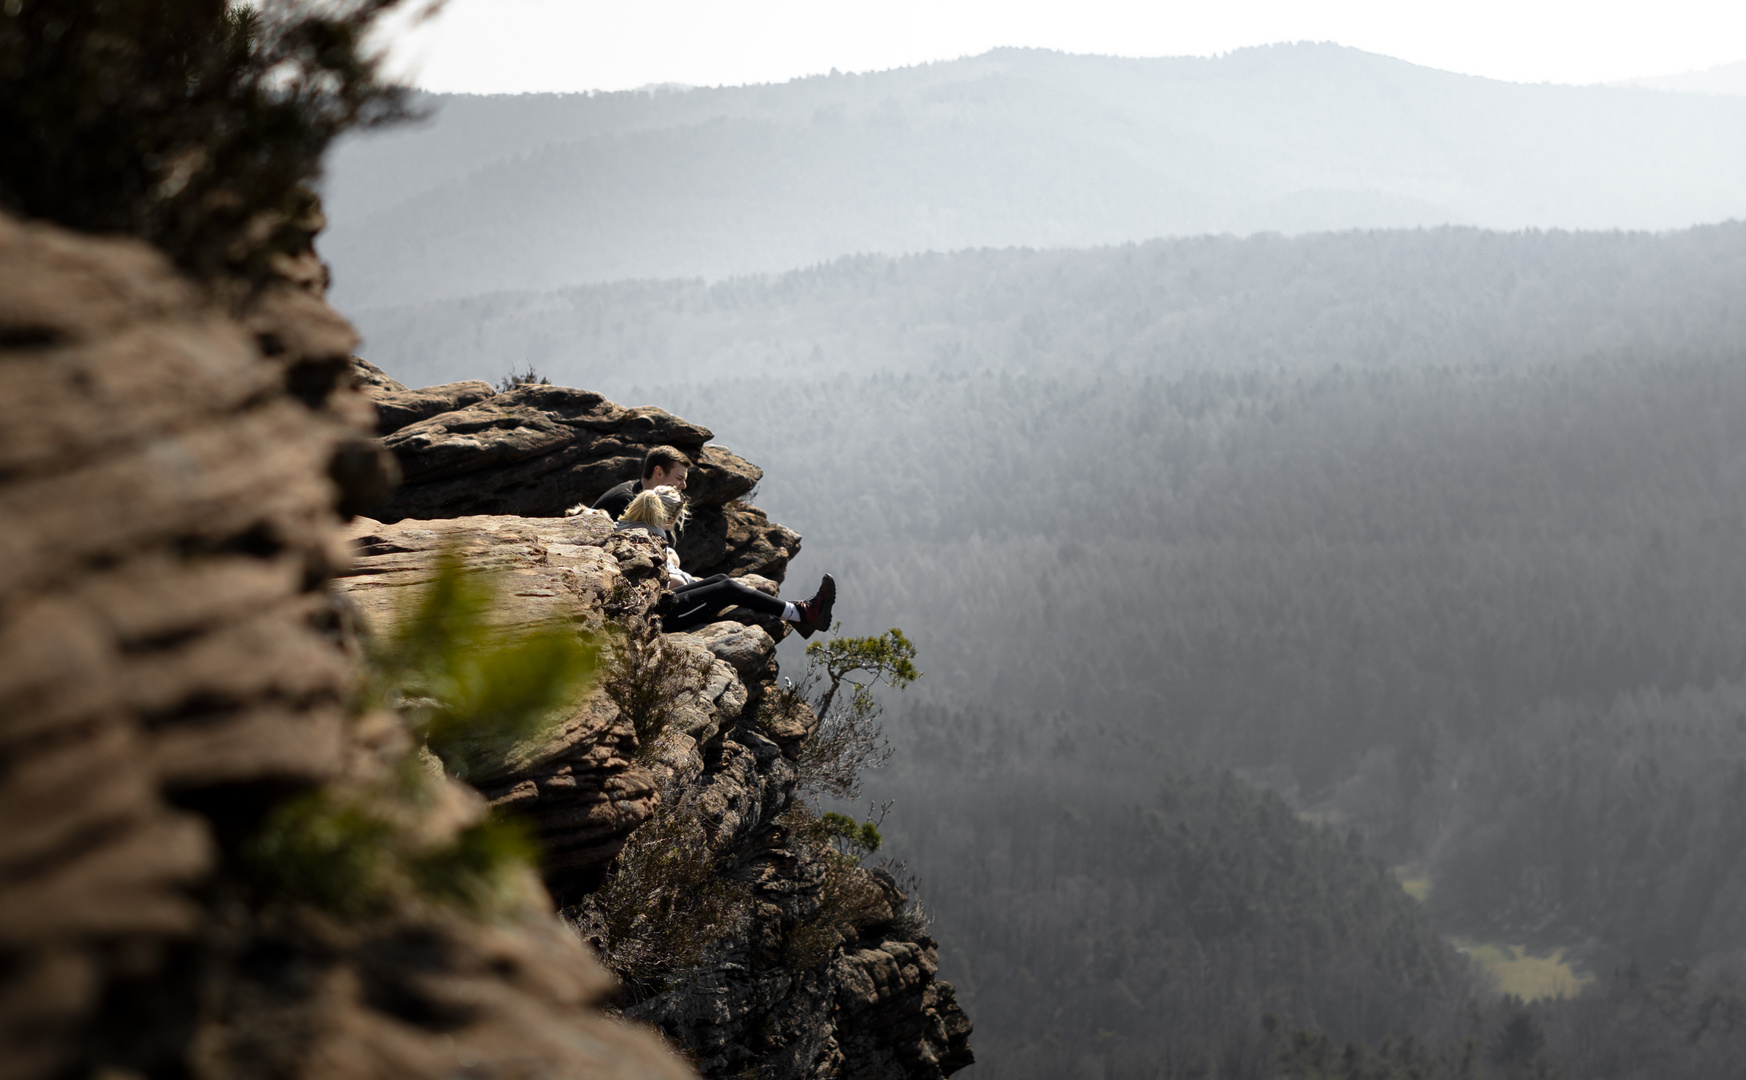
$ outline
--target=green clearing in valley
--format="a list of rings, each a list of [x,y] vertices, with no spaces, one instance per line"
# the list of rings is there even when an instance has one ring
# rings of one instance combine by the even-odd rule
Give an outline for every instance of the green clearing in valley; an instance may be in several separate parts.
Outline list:
[[[1518,996],[1525,1000],[1573,996],[1592,980],[1592,976],[1581,974],[1573,967],[1566,950],[1560,947],[1543,953],[1533,953],[1519,945],[1454,939],[1455,947],[1479,964],[1495,981],[1499,992]],[[1394,868],[1394,873],[1402,888],[1410,896],[1422,903],[1429,898],[1433,882],[1420,866],[1407,865]]]
[[[1574,996],[1593,978],[1575,970],[1561,946],[1541,955],[1529,954],[1522,946],[1494,943],[1472,943],[1456,940],[1457,948],[1478,962],[1483,969],[1495,978],[1499,991],[1529,1000]]]

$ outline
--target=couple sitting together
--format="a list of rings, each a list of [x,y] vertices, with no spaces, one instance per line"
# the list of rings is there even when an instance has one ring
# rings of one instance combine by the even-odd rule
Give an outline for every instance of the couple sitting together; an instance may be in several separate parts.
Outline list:
[[[731,606],[743,607],[761,615],[779,617],[794,624],[802,637],[809,637],[818,629],[829,629],[836,589],[834,579],[826,574],[813,598],[796,604],[772,597],[722,573],[699,579],[681,569],[673,540],[688,516],[683,493],[691,463],[679,450],[669,446],[657,446],[645,454],[641,480],[628,481],[609,490],[593,503],[592,509],[604,511],[615,520],[617,530],[639,529],[663,541],[675,605],[663,618],[663,629],[674,633],[685,632],[713,622],[718,611]]]

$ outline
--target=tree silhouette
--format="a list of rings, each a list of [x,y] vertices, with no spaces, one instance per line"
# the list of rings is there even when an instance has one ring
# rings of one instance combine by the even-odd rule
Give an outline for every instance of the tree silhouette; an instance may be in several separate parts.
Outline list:
[[[364,38],[377,18],[401,0],[345,0],[339,3],[271,0],[259,7],[233,6],[225,0],[7,0],[0,13],[0,208],[82,230],[131,234],[148,240],[198,276],[262,275],[275,255],[302,250],[319,224],[309,183],[319,175],[324,150],[346,129],[383,123],[405,116],[405,90],[384,81]]]

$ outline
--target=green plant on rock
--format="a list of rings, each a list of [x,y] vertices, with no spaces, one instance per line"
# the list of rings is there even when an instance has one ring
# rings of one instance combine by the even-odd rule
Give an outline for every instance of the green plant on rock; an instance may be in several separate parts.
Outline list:
[[[783,943],[784,963],[795,974],[826,964],[839,946],[858,937],[864,928],[890,921],[894,915],[886,893],[872,873],[861,865],[861,860],[879,845],[877,826],[872,822],[858,823],[846,815],[830,812],[819,815],[803,803],[796,802],[778,819],[791,845],[815,857],[822,868],[817,909],[790,929]]]
[[[656,993],[674,976],[702,963],[716,944],[741,929],[749,912],[750,896],[746,887],[722,876],[697,802],[675,796],[664,801],[653,817],[629,837],[603,886],[564,912],[567,919],[587,938],[633,995]]]
[[[242,874],[263,896],[276,902],[307,904],[345,918],[373,915],[403,898],[418,897],[484,917],[496,911],[507,896],[513,874],[532,865],[537,851],[527,831],[519,822],[488,816],[462,829],[444,843],[428,845],[406,824],[404,809],[387,801],[385,791],[340,793],[317,791],[281,802],[242,849]]]
[[[876,822],[870,820],[857,823],[851,816],[827,810],[820,818],[820,824],[823,832],[839,857],[850,859],[857,864],[879,849],[883,841]]]
[[[504,896],[510,869],[535,866],[539,848],[527,826],[519,820],[491,815],[461,831],[451,843],[433,850],[416,853],[407,861],[407,870],[414,885],[422,895],[445,901],[477,914],[495,910]]]
[[[288,798],[272,810],[242,850],[242,875],[264,898],[308,904],[344,917],[365,916],[405,898],[419,898],[478,915],[489,915],[508,898],[516,875],[533,865],[538,851],[523,823],[488,815],[435,842],[418,826],[429,811],[438,780],[419,763],[416,749],[377,778]],[[453,551],[438,558],[432,580],[408,606],[390,634],[366,642],[364,677],[354,703],[358,713],[391,707],[450,773],[462,776],[487,761],[499,760],[508,747],[543,730],[559,707],[575,700],[595,671],[597,648],[568,624],[506,632],[493,623],[499,596],[489,576],[467,570]]]
[[[307,903],[343,916],[363,916],[387,900],[395,830],[389,822],[348,801],[337,800],[327,792],[314,792],[280,803],[243,849],[244,874],[267,894],[279,900]]]
[[[733,854],[714,851],[699,803],[677,790],[664,788],[661,809],[630,837],[601,887],[565,912],[635,997],[656,993],[743,929],[752,907],[749,889],[729,876]],[[801,747],[799,793],[853,795],[860,770],[882,763],[889,755],[878,728],[879,707],[871,691],[877,683],[903,688],[920,676],[913,664],[914,649],[901,630],[874,637],[832,639],[809,646],[806,678],[765,696],[760,721],[768,724],[779,709],[814,709],[819,729]],[[783,942],[784,961],[795,972],[818,965],[862,927],[895,918],[885,890],[861,861],[882,846],[877,820],[859,822],[835,812],[818,815],[797,798],[777,821],[801,861],[815,861],[822,871],[817,910],[790,929]],[[700,675],[657,635],[632,619],[612,647],[602,684],[635,726],[645,754],[658,738],[682,695],[695,691]]]
[[[881,859],[875,869],[888,875],[903,898],[902,905],[895,911],[890,930],[892,936],[907,940],[917,940],[927,933],[932,923],[932,915],[921,900],[921,890],[919,878],[903,860]]]
[[[630,722],[638,739],[637,759],[648,760],[686,697],[696,694],[706,680],[714,659],[706,655],[699,657],[672,646],[658,630],[642,617],[631,617],[615,631],[601,673],[601,687]]]
[[[812,851],[824,868],[817,911],[791,928],[784,942],[784,962],[795,973],[824,964],[841,944],[856,938],[864,927],[892,921],[918,931],[926,925],[926,916],[912,900],[894,913],[887,892],[861,862],[883,845],[878,826],[890,804],[878,810],[877,819],[861,822],[835,811],[817,813],[805,804],[804,797],[856,798],[862,771],[882,765],[892,754],[877,723],[882,710],[872,691],[880,683],[903,690],[922,675],[914,665],[915,648],[902,631],[893,627],[881,635],[856,638],[837,636],[807,646],[808,670],[801,680],[765,696],[760,719],[765,723],[792,718],[783,714],[811,708],[818,726],[801,744],[797,761],[797,798],[780,820],[792,844]]]
[[[484,764],[496,761],[511,746],[547,728],[559,708],[576,700],[598,667],[599,647],[569,624],[559,623],[508,633],[493,624],[492,613],[498,606],[496,589],[489,575],[467,569],[453,551],[438,558],[433,579],[403,614],[393,633],[369,647],[370,679],[365,698],[396,707],[452,774],[464,778]]]
[[[810,644],[806,650],[808,669],[802,680],[771,695],[767,708],[778,710],[809,702],[817,718],[817,731],[802,743],[798,762],[800,794],[846,799],[858,797],[861,771],[883,765],[892,754],[877,722],[883,710],[871,692],[880,682],[901,691],[922,676],[914,665],[915,648],[899,628],[891,628],[881,635],[855,638],[838,636]]]
[[[498,381],[496,388],[501,393],[506,393],[525,385],[551,385],[549,378],[537,372],[530,361],[523,372],[512,369]]]

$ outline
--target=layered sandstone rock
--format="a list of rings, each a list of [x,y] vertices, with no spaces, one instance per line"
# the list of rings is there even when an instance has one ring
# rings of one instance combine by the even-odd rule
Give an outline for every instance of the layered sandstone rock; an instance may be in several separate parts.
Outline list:
[[[246,815],[276,787],[316,784],[334,773],[341,758],[348,662],[319,629],[326,598],[316,588],[337,552],[328,534],[336,494],[326,468],[347,429],[284,396],[281,369],[262,361],[250,333],[215,313],[144,244],[86,239],[0,217],[0,539],[0,817],[7,822],[0,845],[0,1010],[8,1051],[0,1060],[0,1076],[43,1076],[74,1061],[111,985],[156,974],[171,946],[192,939],[206,916],[193,888],[210,877],[223,853],[202,808]]]
[[[802,538],[742,501],[760,481],[762,471],[722,447],[708,445],[712,432],[655,407],[625,408],[589,391],[529,383],[499,394],[482,382],[448,384],[414,391],[391,383],[379,370],[357,361],[355,385],[378,406],[384,445],[397,460],[406,481],[392,497],[369,513],[385,522],[484,515],[558,517],[574,505],[591,503],[610,487],[638,476],[644,452],[656,445],[672,445],[696,461],[687,483],[694,516],[678,547],[687,569],[695,573],[757,574],[780,581]]]
[[[393,467],[370,438],[371,406],[345,377],[355,335],[320,301],[318,278],[279,281],[257,296],[241,321],[221,312],[141,243],[81,237],[0,217],[0,643],[0,1040],[0,1076],[373,1077],[683,1077],[688,1071],[654,1042],[598,1011],[611,981],[556,919],[536,882],[500,924],[488,925],[436,905],[396,905],[347,921],[261,894],[235,875],[241,852],[265,814],[295,794],[365,783],[397,759],[398,726],[379,715],[352,716],[349,703],[358,673],[327,578],[347,557],[336,510],[381,499]],[[463,812],[437,814],[425,826],[432,844],[469,821],[460,788],[444,788]]]
[[[956,1003],[953,986],[935,979],[938,957],[937,943],[925,934],[910,940],[900,934],[888,938],[875,925],[833,965],[836,1000],[837,1018],[832,1039],[824,1055],[828,1064],[817,1073],[845,1080],[900,1075],[947,1075],[975,1061],[969,1045],[970,1021]],[[881,882],[893,892],[892,903],[900,906],[903,898],[888,879]]]
[[[395,392],[407,391],[408,388],[371,363],[355,355],[348,358],[352,385],[358,389]]]
[[[761,710],[776,681],[775,642],[787,627],[726,621],[662,641],[682,676],[666,731],[648,748],[599,689],[583,694],[546,729],[456,778],[426,775],[415,804],[397,802],[414,744],[396,717],[355,707],[360,637],[391,627],[446,552],[504,584],[494,626],[504,635],[555,624],[591,636],[649,618],[666,570],[655,544],[592,515],[558,516],[634,470],[646,446],[671,441],[699,458],[691,490],[704,510],[687,539],[694,569],[727,568],[772,593],[800,539],[741,502],[760,474],[683,420],[560,388],[528,387],[500,395],[479,384],[411,391],[349,356],[355,335],[321,300],[319,263],[296,259],[236,317],[138,243],[85,238],[0,218],[0,565],[0,1025],[0,1077],[504,1077],[678,1078],[693,1073],[653,1038],[603,1012],[613,981],[554,912],[545,885],[574,896],[597,884],[624,840],[659,807],[662,791],[697,800],[710,827],[709,856],[748,882],[756,902],[744,936],[720,943],[717,967],[630,1010],[695,1049],[714,1075],[939,1077],[968,1060],[967,1024],[934,974],[932,942],[902,924],[894,890],[797,975],[782,960],[824,901],[821,863],[784,833],[800,746],[817,723],[805,709]],[[548,849],[544,884],[525,874],[490,921],[413,893],[388,892],[350,914],[272,892],[245,868],[264,821],[303,795],[367,800],[429,851],[443,849],[494,805],[531,821]],[[404,466],[413,496],[447,514],[469,489],[519,514],[339,523],[382,500]],[[373,435],[392,426],[390,454]]]
[[[382,387],[380,392],[371,395],[378,411],[377,433],[386,436],[410,425],[450,411],[466,408],[494,396],[496,391],[490,384],[477,380],[470,380],[411,390]]]
[[[600,884],[628,837],[667,801],[694,807],[706,827],[708,853],[720,873],[746,889],[743,921],[714,947],[703,967],[653,994],[642,990],[623,1001],[625,1015],[661,1029],[711,1078],[755,1074],[775,1080],[850,1077],[936,1080],[971,1062],[970,1027],[949,984],[937,979],[937,944],[902,915],[906,900],[887,874],[836,864],[816,842],[792,834],[801,745],[818,727],[810,708],[762,709],[777,683],[776,640],[764,627],[725,617],[698,630],[661,638],[683,676],[666,729],[652,746],[640,746],[629,722],[603,691],[594,688],[553,718],[550,731],[505,750],[491,765],[467,777],[494,805],[530,820],[547,846],[546,882],[562,898],[578,899]],[[362,519],[350,529],[358,556],[337,587],[354,603],[367,633],[391,634],[443,551],[461,559],[470,571],[495,576],[504,604],[495,618],[507,630],[561,622],[608,634],[614,620],[637,623],[650,617],[665,567],[647,534],[613,531],[602,515],[553,519],[487,516],[387,524]],[[848,888],[874,897],[844,916],[830,893]],[[774,592],[775,583],[753,576],[747,581]]]
[[[506,634],[559,623],[599,635],[610,611],[642,613],[651,608],[659,594],[665,561],[646,533],[615,532],[602,515],[566,518],[481,517],[388,524],[360,518],[348,530],[358,556],[335,586],[354,606],[368,633],[390,634],[445,552],[472,571],[492,576],[498,601],[492,617]],[[546,881],[560,898],[594,886],[631,831],[648,819],[658,804],[654,775],[635,762],[635,733],[598,687],[564,711],[539,740],[515,746],[466,778],[493,802],[532,823],[542,843]]]
[[[725,572],[733,576],[756,575],[780,582],[785,578],[788,564],[800,548],[800,537],[779,524],[770,522],[762,510],[742,502],[716,507],[706,507],[695,515],[679,538],[677,548],[684,567],[699,575]]]

